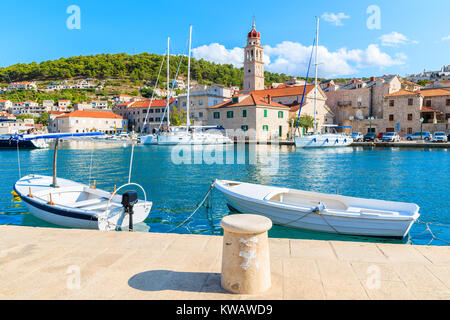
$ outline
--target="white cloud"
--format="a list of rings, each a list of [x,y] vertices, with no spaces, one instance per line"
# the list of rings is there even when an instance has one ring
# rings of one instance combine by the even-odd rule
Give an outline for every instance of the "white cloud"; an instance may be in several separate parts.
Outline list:
[[[365,49],[352,49],[342,48],[332,52],[323,46],[319,46],[319,77],[330,77],[347,76],[357,73],[359,69],[370,68],[385,68],[404,64],[407,59],[406,55],[399,53],[392,57],[388,54],[381,51],[378,45],[372,44]],[[273,47],[268,45],[264,46],[264,54],[265,70],[297,76],[305,76],[307,71],[308,64],[311,54],[312,46],[304,46],[300,43],[287,41],[284,41]],[[202,58],[206,60],[218,63],[230,63],[237,67],[242,67],[243,63],[243,49],[236,47],[232,49],[227,49],[222,45],[213,42],[213,44],[201,46],[193,50],[194,57],[198,59]],[[311,66],[310,75],[314,74],[313,61]]]
[[[343,19],[347,19],[351,18],[342,12],[337,14],[333,13],[324,13],[321,18],[328,22],[335,25],[336,26],[341,26],[343,25],[342,21]]]
[[[442,38],[442,41],[449,41],[450,39],[450,35],[447,36]]]
[[[382,41],[381,42],[382,46],[385,46],[396,47],[400,45],[409,44],[419,44],[419,41],[414,40],[410,40],[404,35],[400,33],[394,31],[389,34],[382,35],[382,36],[378,38]]]
[[[199,59],[203,58],[203,59],[214,62],[222,64],[232,64],[238,67],[242,66],[243,60],[243,49],[238,47],[231,49],[227,49],[222,45],[217,43],[213,43],[209,45],[204,45],[196,48],[192,50],[193,56]]]

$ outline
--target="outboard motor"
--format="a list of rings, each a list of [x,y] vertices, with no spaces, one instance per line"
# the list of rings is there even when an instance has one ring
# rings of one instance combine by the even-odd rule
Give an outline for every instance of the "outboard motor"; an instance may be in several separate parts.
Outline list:
[[[122,200],[121,202],[124,208],[124,212],[129,215],[129,231],[133,231],[133,217],[132,219],[133,213],[133,208],[134,206],[138,201],[137,191],[126,191],[122,196]]]

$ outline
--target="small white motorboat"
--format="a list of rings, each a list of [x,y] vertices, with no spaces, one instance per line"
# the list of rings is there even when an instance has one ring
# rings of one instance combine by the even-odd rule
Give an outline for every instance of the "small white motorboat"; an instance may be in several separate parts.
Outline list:
[[[301,229],[348,235],[354,235],[401,238],[405,237],[413,224],[419,217],[419,208],[416,204],[367,199],[320,193],[232,181],[216,180],[213,186],[223,194],[231,211],[242,213],[258,214],[270,218],[274,224]]]
[[[53,186],[53,177],[49,176],[33,175],[27,175],[16,182],[14,186],[14,190],[24,203],[31,214],[40,219],[53,224],[72,228],[95,229],[105,229],[104,223],[124,228],[129,228],[129,218],[124,209],[122,202],[122,196],[69,180],[60,178],[57,179],[58,183],[57,187]],[[133,224],[139,223],[145,220],[149,213],[152,206],[152,202],[139,200],[133,207]]]
[[[142,222],[148,216],[153,202],[147,201],[145,191],[140,185],[130,182],[132,160],[130,166],[128,183],[111,192],[96,189],[95,184],[92,186],[75,182],[67,179],[57,178],[56,174],[57,160],[57,151],[59,139],[73,137],[95,137],[103,135],[97,132],[90,133],[61,133],[44,135],[48,139],[55,139],[53,167],[53,176],[28,175],[18,180],[14,186],[14,191],[23,201],[31,214],[38,218],[50,223],[66,227],[107,230],[114,230],[118,228],[126,228],[133,229],[133,225]],[[121,195],[118,194],[119,190],[130,186],[138,187],[144,192],[144,200],[138,200],[136,191],[128,191]],[[42,137],[36,136],[27,139],[37,139]]]

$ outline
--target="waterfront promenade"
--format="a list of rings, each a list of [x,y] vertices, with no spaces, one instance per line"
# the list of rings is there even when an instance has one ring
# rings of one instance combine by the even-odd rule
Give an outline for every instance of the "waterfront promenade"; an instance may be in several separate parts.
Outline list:
[[[210,236],[134,232],[103,232],[92,230],[56,229],[10,226],[0,226],[0,299],[208,299],[450,299],[450,247],[426,246],[310,240],[270,239],[272,289],[261,295],[253,296],[229,294],[220,287],[222,237]]]

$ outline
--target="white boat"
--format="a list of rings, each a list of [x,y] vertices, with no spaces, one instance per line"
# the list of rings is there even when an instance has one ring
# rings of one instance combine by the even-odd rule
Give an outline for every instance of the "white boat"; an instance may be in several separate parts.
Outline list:
[[[44,138],[36,139],[29,139],[38,136],[42,136],[44,135],[30,134],[15,135],[10,134],[8,135],[0,135],[0,148],[16,149],[17,147],[20,149],[37,149],[48,148],[49,146]]]
[[[402,238],[406,236],[414,222],[419,218],[419,208],[416,204],[368,199],[318,193],[292,189],[239,182],[234,181],[216,180],[213,186],[223,194],[231,211],[242,213],[258,214],[270,218],[274,224],[301,229],[340,234],[353,235],[385,237]]]
[[[298,148],[304,148],[345,147],[349,146],[353,143],[353,139],[349,136],[342,133],[333,133],[327,132],[323,133],[319,133],[317,129],[316,111],[317,99],[318,77],[318,52],[319,30],[319,18],[317,18],[316,40],[315,53],[315,75],[314,98],[314,108],[313,125],[314,131],[312,134],[301,137],[294,137],[295,146]],[[324,128],[337,127],[337,125],[323,125]],[[301,109],[300,107],[299,116],[300,116]],[[303,97],[302,102],[303,104]]]
[[[344,134],[338,133],[313,133],[315,134],[308,135],[301,137],[295,137],[294,142],[295,140],[295,146],[299,148],[322,148],[326,147],[330,148],[335,147],[345,147],[349,146],[353,143],[353,139],[349,136]]]
[[[186,130],[186,126],[181,126],[177,127],[170,127],[169,132],[162,132],[156,136],[156,143],[159,145],[209,145],[232,144],[233,142],[231,139],[221,133],[221,129],[215,126],[190,126],[189,131]]]
[[[40,219],[53,224],[72,228],[95,229],[100,229],[104,228],[100,224],[107,214],[107,223],[124,228],[129,228],[129,220],[121,203],[122,196],[98,189],[66,179],[58,178],[58,188],[53,187],[53,177],[49,176],[33,175],[29,175],[20,179],[14,186],[14,190],[23,201],[30,213],[34,216]],[[139,200],[139,202],[134,205],[133,224],[139,223],[145,220],[149,213],[152,206],[152,202]]]
[[[53,164],[53,176],[28,175],[18,180],[14,186],[14,191],[23,201],[31,213],[38,218],[57,225],[68,227],[107,230],[114,230],[118,227],[123,228],[128,227],[132,229],[134,224],[142,222],[148,216],[153,202],[147,201],[145,191],[140,185],[130,182],[132,160],[130,166],[128,183],[120,187],[112,193],[95,188],[95,184],[92,186],[56,177],[57,151],[59,139],[71,137],[93,137],[102,135],[102,133],[94,132],[91,133],[69,133],[47,134],[46,137],[56,139]],[[144,200],[139,200],[136,193],[127,192],[121,196],[117,193],[122,189],[133,185],[140,187],[144,194]],[[131,201],[125,201],[127,196],[136,198]]]
[[[157,144],[157,138],[155,134],[151,134],[147,135],[141,135],[139,139],[140,139],[140,143],[146,145],[153,145]]]

